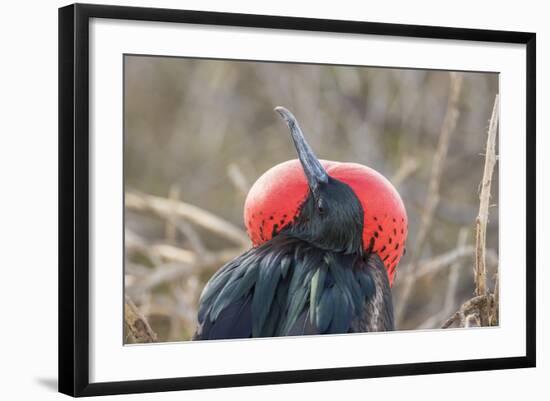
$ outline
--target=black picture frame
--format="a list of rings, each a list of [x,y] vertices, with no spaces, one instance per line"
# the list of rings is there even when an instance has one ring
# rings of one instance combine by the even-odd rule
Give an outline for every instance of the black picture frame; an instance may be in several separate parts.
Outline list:
[[[410,375],[534,367],[536,363],[535,277],[536,263],[535,151],[536,141],[536,33],[361,22],[259,15],[98,5],[74,4],[59,9],[59,342],[59,391],[72,396],[84,396],[241,386]],[[91,18],[151,21],[246,27],[427,38],[525,44],[527,81],[526,90],[527,201],[526,220],[527,240],[526,247],[526,355],[518,357],[323,369],[144,380],[92,383],[89,379],[89,190],[89,70],[89,23]]]

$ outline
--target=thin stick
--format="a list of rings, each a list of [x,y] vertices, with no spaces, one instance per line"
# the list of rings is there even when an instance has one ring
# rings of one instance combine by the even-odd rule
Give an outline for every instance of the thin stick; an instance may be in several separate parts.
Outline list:
[[[140,313],[138,309],[128,296],[125,296],[125,303],[124,323],[125,335],[125,343],[148,343],[157,341],[158,338],[156,334],[151,328],[145,317]]]
[[[455,301],[459,278],[460,269],[462,265],[462,259],[457,257],[450,265],[448,272],[448,283],[443,306],[440,312],[432,315],[417,327],[423,329],[429,329],[441,326],[441,320],[446,318],[455,308]],[[474,250],[473,246],[466,247],[466,243],[468,234],[468,228],[464,227],[459,231],[456,252],[460,249],[467,249],[470,251],[469,255],[473,254]]]
[[[442,329],[449,327],[461,318],[460,327],[471,327],[472,325],[485,326],[493,324],[497,324],[498,306],[498,280],[495,284],[495,293],[488,295],[487,285],[486,258],[487,254],[486,245],[486,231],[487,227],[492,177],[497,158],[495,152],[495,148],[499,111],[499,97],[497,93],[495,99],[487,136],[487,142],[485,156],[485,163],[483,177],[481,183],[479,212],[475,224],[475,263],[474,270],[475,292],[476,296],[465,302],[461,308],[442,325]],[[465,310],[466,305],[473,305],[469,312]],[[470,315],[470,311],[476,312]]]
[[[189,243],[190,248],[198,255],[201,257],[209,253],[209,251],[206,247],[198,234],[191,224],[183,220],[179,220],[177,226],[177,227],[181,233],[185,236]]]
[[[441,324],[441,320],[447,317],[455,308],[455,302],[461,266],[462,266],[461,259],[457,257],[450,265],[448,272],[448,282],[443,305],[441,311],[431,316],[417,327],[424,329],[437,327]],[[466,249],[470,251],[473,255],[474,247],[466,247],[466,243],[468,234],[468,228],[463,227],[459,232],[456,251],[462,249]]]
[[[456,264],[460,266],[463,259],[475,256],[475,247],[470,245],[460,245],[464,239],[460,238],[462,230],[467,233],[468,229],[464,228],[459,232],[459,242],[456,248],[448,252],[429,258],[422,260],[418,263],[418,268],[416,271],[414,280],[416,281],[428,276],[432,276],[447,268],[451,264],[450,272]],[[434,328],[434,326],[438,326],[442,319],[447,318],[452,311],[452,306],[450,309],[442,310],[441,312],[431,316],[417,326],[417,328],[424,329]],[[488,265],[496,266],[498,263],[496,252],[492,249],[487,249]],[[449,280],[447,297],[450,297],[449,293],[455,293],[457,288],[453,289],[458,284],[450,275]],[[497,301],[494,305],[498,305]]]
[[[233,184],[242,194],[246,196],[250,189],[250,185],[246,177],[240,168],[237,163],[230,163],[227,168],[227,174]]]
[[[495,146],[498,123],[499,107],[499,97],[497,93],[495,100],[488,131],[485,158],[485,163],[483,177],[481,182],[480,201],[479,213],[476,219],[475,235],[476,241],[476,254],[474,275],[476,290],[476,295],[485,295],[487,292],[486,277],[486,233],[489,211],[489,205],[491,194],[491,185],[494,168],[496,161]]]
[[[467,328],[470,327],[480,327],[481,325],[481,321],[479,313],[475,312],[465,317],[463,327]]]
[[[181,278],[185,278],[218,268],[225,263],[239,255],[243,251],[239,249],[233,250],[224,250],[213,253],[208,261],[198,261],[191,263],[181,262],[175,254],[173,259],[167,258],[168,263],[159,265],[148,274],[140,277],[136,276],[133,281],[126,284],[126,289],[133,294],[137,294],[152,290],[154,288],[164,283],[175,281]]]
[[[152,195],[140,194],[129,190],[125,195],[125,206],[129,209],[140,211],[149,211],[169,220],[173,215],[187,220],[244,247],[251,244],[245,232],[231,223],[213,214],[193,205],[179,201],[179,202]]]
[[[477,296],[468,300],[463,304],[461,306],[458,311],[453,314],[450,318],[445,321],[441,327],[444,329],[449,327],[457,321],[462,320],[462,325],[463,323],[464,317],[468,315],[472,312],[476,310],[480,310],[484,305],[487,305],[488,301],[488,297],[484,296]]]
[[[449,272],[448,283],[447,290],[443,310],[441,313],[442,317],[447,316],[451,313],[455,306],[455,301],[461,264],[458,260],[451,265]],[[463,226],[459,232],[457,244],[457,247],[464,247],[466,243],[468,235],[469,229]]]
[[[443,168],[447,155],[451,136],[455,129],[459,114],[459,110],[458,106],[462,85],[463,76],[459,73],[450,72],[450,91],[445,115],[436,151],[433,160],[427,194],[424,208],[419,229],[416,238],[416,242],[411,259],[410,268],[404,282],[403,289],[399,297],[399,301],[397,307],[395,317],[398,327],[402,323],[415,280],[414,271],[418,265],[432,221],[435,210],[439,202],[440,197],[439,192],[440,182]]]
[[[434,274],[448,266],[474,254],[474,247],[472,246],[461,245],[450,251],[418,263],[418,267],[414,273],[410,273],[414,276],[415,281],[427,275]]]
[[[406,156],[402,161],[400,166],[396,172],[392,177],[390,181],[392,182],[395,187],[399,187],[406,179],[418,169],[419,165],[418,161],[414,158]]]
[[[165,236],[168,243],[175,244],[176,240],[177,227],[175,223],[177,218],[173,212],[170,218],[166,220],[165,229]],[[174,205],[176,205],[180,195],[179,187],[176,185],[171,185],[169,192],[169,199],[174,202]]]
[[[459,110],[458,106],[462,85],[463,76],[459,73],[450,72],[450,91],[447,108],[443,123],[441,132],[438,143],[437,149],[434,155],[426,200],[426,206],[423,211],[421,225],[416,240],[415,255],[417,259],[421,255],[424,244],[431,225],[435,209],[439,202],[440,197],[439,192],[441,178],[448,151],[451,136],[455,130],[459,114]]]
[[[453,249],[452,250],[430,258],[426,258],[418,262],[418,267],[416,270],[414,279],[417,280],[429,275],[433,275],[439,272],[448,266],[449,264],[454,263],[470,256],[475,256],[475,247],[470,245],[466,245],[462,247]],[[486,254],[488,261],[488,265],[495,266],[498,264],[496,251],[492,249],[487,249]],[[405,265],[404,269],[408,270],[410,265]]]
[[[490,313],[489,321],[490,325],[491,325],[495,326],[499,324],[499,286],[500,288],[499,280],[499,276],[498,272],[496,273],[495,274],[495,281],[493,295],[493,302],[492,307]]]

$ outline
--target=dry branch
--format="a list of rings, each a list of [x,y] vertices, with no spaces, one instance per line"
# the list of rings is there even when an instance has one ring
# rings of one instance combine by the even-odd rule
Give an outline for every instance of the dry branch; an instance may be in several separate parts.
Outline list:
[[[410,157],[405,157],[402,161],[400,166],[396,172],[392,177],[390,181],[392,182],[395,187],[399,187],[406,179],[418,169],[419,165],[418,161],[414,158]]]
[[[217,269],[230,260],[242,253],[242,249],[228,249],[216,252],[209,253],[207,257],[199,259],[193,254],[192,260],[188,260],[187,255],[188,251],[169,245],[154,245],[150,247],[150,252],[159,252],[168,263],[158,265],[153,269],[149,269],[150,273],[133,277],[133,281],[127,283],[127,289],[135,294],[151,290],[159,285],[183,278],[201,274],[206,271]],[[127,263],[127,267],[131,273],[136,270],[136,264]]]
[[[461,268],[461,264],[460,261],[456,261],[450,266],[449,273],[447,289],[444,304],[443,310],[440,315],[444,317],[451,313],[455,306],[455,300],[459,278],[459,272]],[[458,236],[457,247],[461,248],[465,246],[468,236],[469,229],[464,226],[460,231]]]
[[[164,283],[173,281],[177,279],[198,273],[197,269],[193,266],[174,263],[163,265],[157,267],[147,276],[136,278],[132,284],[127,286],[127,290],[132,294],[136,294],[152,290],[155,287]]]
[[[175,243],[176,237],[177,228],[175,224],[176,218],[174,212],[170,218],[166,220],[165,229],[165,234],[166,240],[170,243]],[[169,198],[175,206],[179,200],[180,193],[179,188],[175,185],[171,185],[169,193]]]
[[[125,343],[150,343],[158,340],[156,333],[151,328],[145,317],[141,314],[133,302],[126,295],[125,300],[124,327],[125,331]]]
[[[434,212],[440,199],[439,191],[441,178],[445,161],[447,157],[451,136],[455,130],[459,114],[459,110],[458,106],[462,85],[463,76],[459,73],[450,72],[450,92],[448,100],[447,109],[444,119],[436,151],[434,155],[426,200],[419,231],[417,235],[415,251],[416,261],[421,254],[424,244],[432,222]]]
[[[461,259],[457,257],[456,260],[446,263],[450,264],[447,288],[442,310],[436,314],[431,316],[422,323],[418,328],[432,328],[441,325],[441,320],[447,317],[455,308],[455,301],[459,277],[459,272],[462,265],[461,263]],[[466,243],[468,235],[468,229],[464,226],[459,232],[457,243],[457,248],[453,251],[456,252],[459,250],[469,250],[468,256],[473,253],[473,246],[466,247]]]
[[[493,294],[493,303],[491,308],[489,312],[489,324],[493,326],[495,326],[499,324],[499,290],[500,292],[499,276],[498,271],[495,275],[495,284]]]
[[[160,264],[164,261],[178,262],[187,264],[196,262],[197,258],[196,254],[192,251],[166,244],[151,244],[129,229],[125,229],[125,249],[127,254],[143,254],[156,265]]]
[[[494,293],[488,293],[487,285],[486,260],[487,253],[486,248],[486,233],[488,217],[492,177],[496,160],[495,147],[498,122],[499,96],[497,95],[495,99],[487,136],[484,171],[481,184],[479,213],[475,225],[475,256],[474,276],[475,286],[475,297],[465,302],[460,309],[443,324],[441,328],[446,328],[459,321],[459,327],[485,326],[498,324],[498,293],[499,289],[498,280],[498,272],[496,277]]]
[[[474,255],[475,247],[470,245],[464,245],[442,254],[429,258],[424,259],[418,262],[418,267],[415,274],[415,281],[429,275],[436,274],[451,264],[458,262],[463,259]],[[486,254],[488,261],[488,265],[496,266],[498,263],[498,258],[494,249],[487,249]],[[410,269],[410,265],[405,265],[404,269]]]
[[[193,252],[186,249],[181,248],[174,246],[166,244],[153,244],[148,247],[149,252],[153,253],[157,255],[166,261],[170,261],[182,263],[187,264],[193,264],[198,260],[197,255]]]
[[[476,240],[475,282],[476,288],[476,295],[485,295],[487,291],[486,278],[486,259],[485,255],[486,241],[486,233],[489,211],[489,205],[491,194],[491,185],[493,172],[496,161],[495,146],[498,122],[499,98],[497,94],[495,100],[488,131],[483,178],[481,182],[480,201],[480,206],[475,228]]]
[[[398,327],[402,323],[404,315],[416,278],[414,271],[417,266],[422,253],[427,236],[431,226],[434,213],[440,198],[439,192],[440,182],[444,164],[447,156],[451,136],[455,129],[459,114],[459,109],[458,107],[462,85],[463,76],[459,73],[450,72],[450,84],[447,108],[437,146],[432,163],[431,171],[426,199],[424,203],[425,207],[423,211],[410,264],[406,274],[395,317]]]
[[[237,256],[243,252],[243,248],[234,248],[224,249],[214,252],[208,252],[200,256],[193,252],[188,250],[165,244],[156,244],[149,247],[150,251],[155,253],[167,262],[173,262],[192,265],[197,269],[204,269],[208,268],[212,265],[217,265],[218,267]]]
[[[143,212],[145,211],[154,213],[168,220],[174,216],[184,219],[232,241],[237,244],[243,246],[249,246],[250,242],[246,234],[241,229],[229,222],[217,216],[198,207],[184,202],[171,200],[156,196],[129,191],[125,195],[125,206],[129,209]]]
[[[188,241],[190,246],[195,253],[199,255],[205,255],[208,251],[202,240],[196,231],[192,226],[192,225],[183,220],[177,222],[177,227],[179,230],[185,237]]]
[[[464,320],[464,326],[465,328],[472,327],[480,327],[481,325],[481,320],[480,316],[478,312],[475,312],[471,314],[466,316]]]
[[[496,163],[495,144],[498,124],[499,98],[497,93],[495,100],[488,131],[483,178],[481,182],[480,199],[480,206],[475,228],[476,240],[476,256],[474,272],[476,295],[487,295],[487,288],[486,255],[486,234],[489,211],[489,206],[491,194],[491,186],[494,167]],[[490,324],[491,308],[486,304],[479,312],[481,325],[485,326]]]
[[[448,252],[418,263],[419,266],[413,274],[415,281],[429,274],[433,274],[450,265],[466,257],[472,256],[474,253],[474,247],[470,246],[462,245]]]
[[[454,313],[451,317],[446,320],[441,327],[443,329],[451,327],[454,323],[459,322],[459,327],[464,327],[466,317],[471,314],[475,311],[478,311],[485,306],[489,304],[489,296],[477,296],[468,300],[460,307],[458,311]]]
[[[229,178],[233,184],[242,194],[246,196],[249,191],[251,186],[248,180],[240,168],[236,163],[230,163],[227,168],[227,174]]]

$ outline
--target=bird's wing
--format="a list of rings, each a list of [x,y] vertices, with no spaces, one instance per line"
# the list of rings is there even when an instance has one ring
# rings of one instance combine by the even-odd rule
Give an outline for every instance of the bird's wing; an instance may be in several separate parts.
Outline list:
[[[199,301],[198,326],[193,340],[245,338],[251,337],[251,300],[252,290],[256,281],[257,270],[251,268],[248,263],[250,251],[225,264],[215,273],[204,288]]]
[[[374,283],[374,292],[371,296],[367,298],[364,304],[362,313],[360,318],[355,320],[352,325],[352,331],[358,332],[390,331],[394,330],[394,320],[392,296],[387,272],[381,259],[375,254],[371,254],[367,262],[370,274]]]
[[[303,242],[275,238],[259,248],[255,248],[227,264],[214,275],[205,288],[201,296],[198,319],[200,323],[194,339],[221,339],[282,336],[311,334],[342,333],[353,331],[353,322],[361,317],[366,300],[373,297],[375,282],[367,265],[359,257],[332,253],[315,248]]]
[[[236,301],[226,307],[216,320],[206,319],[200,322],[197,330],[193,338],[195,340],[233,339],[238,338],[247,338],[251,337],[251,321],[252,317],[250,308],[251,306],[251,297],[247,296]]]
[[[256,337],[273,336],[277,335],[280,317],[284,313],[289,285],[289,273],[291,262],[291,258],[283,252],[278,252],[267,246],[254,248],[225,265],[210,279],[202,293],[200,301],[198,317],[198,328],[194,338],[199,340],[212,339],[226,339]]]

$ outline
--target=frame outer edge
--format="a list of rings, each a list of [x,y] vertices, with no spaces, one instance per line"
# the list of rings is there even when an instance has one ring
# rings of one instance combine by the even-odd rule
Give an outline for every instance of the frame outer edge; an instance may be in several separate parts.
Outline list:
[[[74,369],[75,396],[83,396],[89,385],[90,351],[89,344],[90,307],[89,298],[89,222],[90,218],[89,211],[89,157],[91,150],[89,144],[89,22],[91,16],[88,5],[75,4],[74,23],[74,102],[73,106],[74,114],[74,205],[75,237],[74,256],[75,260],[74,273],[74,289],[75,309],[74,326],[75,338],[74,343],[75,355]]]
[[[58,76],[58,182],[58,224],[59,228],[58,251],[58,390],[64,394],[75,395],[75,384],[74,380],[75,364],[75,348],[74,317],[75,313],[74,292],[74,205],[73,201],[74,189],[74,161],[73,157],[74,135],[73,129],[74,123],[74,23],[75,6],[71,5],[58,9],[58,61],[59,65]]]
[[[536,295],[535,291],[536,261],[535,161],[536,139],[536,35],[532,33],[362,22],[259,15],[81,4],[74,4],[59,9],[59,100],[59,171],[59,204],[58,327],[59,331],[58,356],[59,391],[70,396],[84,396],[209,388],[229,387],[381,377],[534,367],[536,363]],[[526,84],[527,108],[527,228],[527,294],[526,355],[518,357],[459,361],[452,361],[310,370],[159,379],[118,382],[89,383],[89,151],[89,21],[91,17],[179,22],[213,25],[335,32],[512,43],[526,44],[527,80]]]
[[[536,136],[536,35],[534,32],[526,43],[526,149],[527,153],[526,176],[526,184],[527,188],[526,201],[527,208],[526,213],[526,269],[527,273],[526,282],[526,357],[530,367],[536,367],[536,249]]]
[[[59,391],[72,396],[83,396],[89,386],[89,151],[89,49],[89,9],[87,5],[74,4],[59,9],[59,183],[59,351]]]

